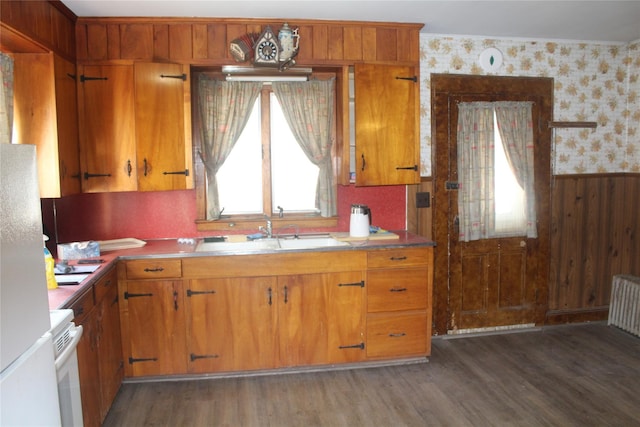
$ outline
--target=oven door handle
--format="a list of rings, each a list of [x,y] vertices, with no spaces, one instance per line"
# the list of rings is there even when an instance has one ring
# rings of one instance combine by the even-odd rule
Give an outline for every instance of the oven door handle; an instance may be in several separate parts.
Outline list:
[[[59,356],[55,359],[55,366],[56,370],[59,370],[75,352],[83,332],[83,328],[82,325],[78,325],[70,330],[71,341]]]

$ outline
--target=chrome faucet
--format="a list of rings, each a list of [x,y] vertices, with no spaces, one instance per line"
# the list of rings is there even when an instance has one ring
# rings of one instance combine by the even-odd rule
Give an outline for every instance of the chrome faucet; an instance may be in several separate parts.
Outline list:
[[[272,224],[271,220],[267,219],[266,222],[266,226],[260,226],[259,229],[261,232],[265,233],[266,237],[268,238],[272,238],[273,234],[273,231]]]

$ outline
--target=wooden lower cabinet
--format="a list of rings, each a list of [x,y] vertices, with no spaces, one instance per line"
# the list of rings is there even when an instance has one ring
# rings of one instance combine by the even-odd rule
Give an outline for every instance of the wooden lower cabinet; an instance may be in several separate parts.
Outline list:
[[[354,362],[364,360],[364,332],[362,312],[364,296],[364,272],[339,272],[335,273],[278,276],[278,328],[280,365],[286,367]]]
[[[130,371],[133,376],[150,376],[186,373],[186,364],[185,309],[183,290],[183,282],[179,280],[154,280],[150,281],[127,281],[127,291],[123,294],[128,309],[126,313],[128,326],[129,344],[129,353],[125,355],[126,362]]]
[[[105,418],[120,387],[124,374],[122,357],[118,300],[117,277],[114,268],[69,307],[74,310],[74,323],[83,326],[83,334],[77,348],[84,427],[100,426]]]
[[[122,261],[118,268],[121,303],[122,344],[126,364],[125,375],[132,377],[212,373],[328,365],[410,357],[426,356],[430,353],[431,247],[399,251],[346,251],[175,258]]]
[[[367,359],[380,359],[427,356],[430,354],[431,340],[431,326],[432,264],[433,248],[403,248],[372,251],[368,253],[367,292]]]
[[[232,278],[196,279],[190,281],[190,285],[186,292],[187,315],[188,371],[192,373],[202,373],[246,370],[269,369],[277,366],[275,354],[276,291],[277,281],[275,277],[242,277]]]

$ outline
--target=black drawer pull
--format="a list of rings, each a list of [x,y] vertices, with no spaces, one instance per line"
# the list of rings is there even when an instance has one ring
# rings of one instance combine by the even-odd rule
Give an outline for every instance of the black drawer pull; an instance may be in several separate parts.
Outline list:
[[[397,338],[406,336],[406,333],[390,333],[388,336],[393,338]]]
[[[390,292],[406,292],[407,290],[407,288],[392,288],[391,287]]]
[[[406,256],[403,256],[399,257],[390,257],[390,260],[393,261],[402,261],[407,259],[407,257]]]
[[[160,272],[164,271],[164,268],[160,267],[155,267],[157,268],[146,268],[145,267],[144,272]]]

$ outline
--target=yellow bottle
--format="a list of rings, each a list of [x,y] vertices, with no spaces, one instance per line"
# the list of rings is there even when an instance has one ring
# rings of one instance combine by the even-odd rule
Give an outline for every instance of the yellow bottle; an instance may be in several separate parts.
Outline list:
[[[46,246],[44,246],[44,250],[45,268],[47,284],[47,289],[54,289],[58,288],[57,283],[55,276],[55,261],[52,256],[52,255]],[[45,240],[49,240],[46,237]]]

